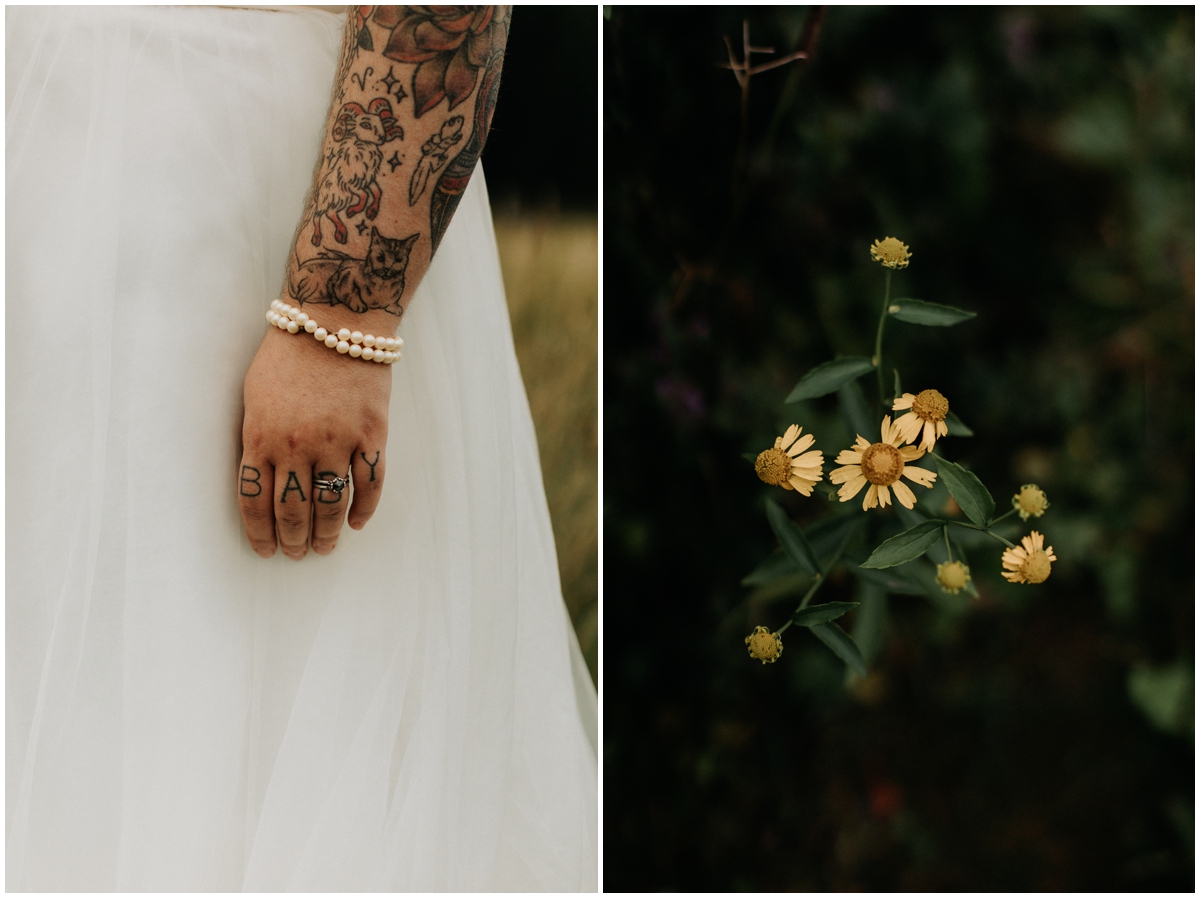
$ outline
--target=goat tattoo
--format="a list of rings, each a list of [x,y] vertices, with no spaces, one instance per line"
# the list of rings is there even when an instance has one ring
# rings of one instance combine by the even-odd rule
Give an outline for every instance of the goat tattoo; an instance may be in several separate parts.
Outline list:
[[[323,216],[333,223],[335,240],[342,244],[347,243],[347,228],[339,213],[351,218],[361,213],[368,219],[374,220],[379,211],[381,195],[376,176],[383,159],[382,145],[404,138],[404,131],[394,115],[390,102],[384,98],[375,98],[365,110],[355,101],[343,105],[331,129],[331,136],[337,143],[318,188],[317,199],[312,216],[314,231],[311,241],[315,247],[321,244],[321,220]]]

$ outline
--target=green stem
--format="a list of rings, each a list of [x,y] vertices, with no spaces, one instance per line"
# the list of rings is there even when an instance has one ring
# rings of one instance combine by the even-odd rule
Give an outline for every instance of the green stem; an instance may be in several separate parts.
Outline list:
[[[796,610],[797,611],[803,610],[809,603],[825,579],[823,575],[818,573],[813,583],[808,590]],[[785,630],[793,624],[791,618],[780,628],[776,632],[781,635]]]
[[[1016,513],[1017,513],[1017,509],[1014,507],[1004,514],[992,520],[991,524],[994,525]]]
[[[987,528],[972,524],[960,521],[949,521],[948,523],[967,528],[983,532],[995,539],[1003,543],[1010,548],[1016,548],[1015,544],[1011,542]]]
[[[890,291],[892,272],[889,268],[885,273],[885,294],[877,329],[874,357],[872,361],[876,368],[879,390],[880,404],[886,404],[884,397],[884,389],[882,355],[882,345],[885,322],[890,302]]]
[[[948,525],[943,525],[943,532],[947,554],[948,562],[952,562],[953,558],[948,531]]]
[[[835,567],[840,560],[844,550],[853,535],[853,531],[842,542],[834,556],[821,572],[818,572],[814,581],[802,599],[796,610],[797,612],[806,608],[821,585],[826,581],[828,573]],[[780,628],[776,632],[781,635],[792,624],[791,618]]]

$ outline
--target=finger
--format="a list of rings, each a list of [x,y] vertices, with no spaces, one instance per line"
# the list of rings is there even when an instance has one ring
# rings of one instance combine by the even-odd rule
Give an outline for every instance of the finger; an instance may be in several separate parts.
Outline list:
[[[353,501],[349,510],[349,526],[357,530],[362,529],[375,512],[382,494],[385,466],[385,456],[382,444],[365,447],[360,446],[354,453],[351,470],[354,489]]]
[[[243,456],[239,467],[238,490],[239,506],[245,530],[251,544],[256,553],[265,558],[273,556],[277,548],[273,496],[273,467],[258,459]]]
[[[314,481],[313,490],[313,524],[311,545],[313,550],[319,554],[327,554],[335,548],[341,530],[350,496],[349,483],[340,491],[318,487]],[[333,482],[338,478],[346,478],[350,465],[345,459],[339,462],[320,463],[314,467],[314,480]]]
[[[275,466],[274,478],[275,494],[274,511],[280,544],[285,554],[294,560],[300,560],[307,553],[312,514],[312,503],[311,465],[293,460]]]

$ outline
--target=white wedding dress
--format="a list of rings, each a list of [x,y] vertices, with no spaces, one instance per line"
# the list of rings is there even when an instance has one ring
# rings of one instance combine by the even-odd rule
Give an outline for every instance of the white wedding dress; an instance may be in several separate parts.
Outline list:
[[[6,883],[8,890],[307,890],[595,890],[597,875],[596,698],[563,605],[532,423],[514,353],[482,172],[477,172],[403,323],[404,359],[393,370],[387,481],[378,513],[361,533],[346,529],[332,556],[261,560],[243,535],[236,499],[242,379],[265,328],[318,152],[343,20],[317,9],[10,7],[6,8],[6,370],[7,380]]]

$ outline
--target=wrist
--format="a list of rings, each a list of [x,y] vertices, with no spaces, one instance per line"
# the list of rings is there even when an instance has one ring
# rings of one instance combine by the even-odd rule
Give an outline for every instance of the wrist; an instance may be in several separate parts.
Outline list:
[[[309,343],[308,337],[313,338],[312,349],[317,349],[320,356],[322,348],[354,359],[361,358],[363,362],[381,363],[386,367],[400,360],[403,340],[383,333],[377,334],[360,330],[365,316],[359,316],[349,322],[355,326],[354,331],[348,326],[336,328],[335,319],[326,319],[328,327],[297,306],[292,306],[282,300],[274,300],[266,316],[272,327],[299,338],[301,344]],[[375,320],[373,315],[366,320]]]

